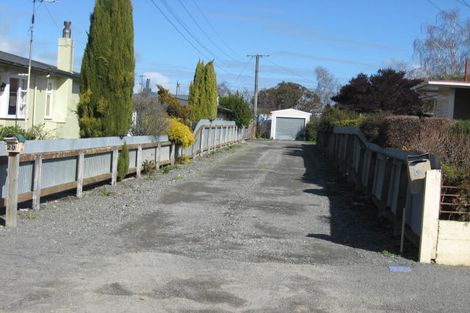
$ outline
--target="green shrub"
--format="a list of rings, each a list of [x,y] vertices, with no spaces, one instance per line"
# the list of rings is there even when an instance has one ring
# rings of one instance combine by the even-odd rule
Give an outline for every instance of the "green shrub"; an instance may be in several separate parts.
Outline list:
[[[317,131],[320,132],[328,133],[332,132],[334,127],[342,125],[343,126],[349,126],[348,124],[357,124],[360,122],[356,119],[360,118],[358,114],[354,112],[341,110],[335,107],[326,108],[323,112],[318,125]],[[350,122],[344,122],[348,120]],[[343,122],[345,124],[340,124]]]
[[[129,165],[129,153],[128,148],[126,143],[124,143],[124,144],[118,158],[118,166],[117,171],[118,171],[117,175],[118,181],[120,181],[125,178],[128,173]]]
[[[308,141],[315,141],[317,136],[318,119],[312,118],[307,124],[305,130],[305,139]]]
[[[461,134],[470,135],[470,120],[459,120],[447,126],[446,130],[450,132],[450,133],[454,133]]]
[[[150,175],[156,172],[157,168],[156,167],[156,162],[154,161],[144,160],[146,161],[142,162],[142,170],[143,174],[146,174]]]

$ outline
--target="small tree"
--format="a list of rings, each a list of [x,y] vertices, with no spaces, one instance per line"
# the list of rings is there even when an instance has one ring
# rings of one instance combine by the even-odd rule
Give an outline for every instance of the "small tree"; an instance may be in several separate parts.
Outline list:
[[[419,58],[421,65],[425,70],[428,76],[435,79],[462,79],[464,70],[465,60],[470,56],[470,19],[467,18],[463,26],[459,24],[459,15],[458,11],[442,11],[438,14],[435,25],[427,25],[424,27],[426,38],[422,40],[418,39],[414,41],[414,49],[415,53]]]
[[[134,120],[131,129],[132,135],[143,135],[158,136],[166,133],[168,126],[168,115],[162,106],[158,101],[157,97],[145,95],[141,93],[133,98],[134,108]]]
[[[184,122],[189,125],[190,111],[189,106],[183,106],[177,98],[170,94],[170,92],[161,85],[157,85],[160,104],[167,105],[167,112],[169,116],[178,118]]]
[[[196,122],[203,118],[207,115],[206,108],[204,105],[206,96],[205,91],[204,85],[205,71],[204,63],[200,61],[197,64],[193,80],[190,85],[189,90],[189,105],[191,113],[190,114],[190,119],[192,122]]]
[[[233,119],[236,123],[238,127],[248,127],[252,118],[252,113],[250,109],[249,105],[245,100],[242,95],[237,92],[236,94],[229,93],[226,97],[221,97],[219,102],[221,106],[231,110],[232,111],[231,115]]]
[[[117,175],[118,181],[120,181],[125,178],[128,173],[129,165],[129,153],[128,148],[126,143],[124,143],[124,144],[118,158],[118,164]]]

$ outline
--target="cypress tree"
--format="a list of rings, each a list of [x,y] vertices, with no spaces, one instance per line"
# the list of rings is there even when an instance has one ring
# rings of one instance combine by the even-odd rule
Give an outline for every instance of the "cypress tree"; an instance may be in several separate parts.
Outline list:
[[[206,101],[205,80],[205,67],[203,62],[199,61],[196,67],[194,77],[189,90],[189,99],[188,99],[191,112],[190,118],[192,122],[196,122],[202,119],[207,118],[207,110],[204,106]]]
[[[132,108],[132,97],[134,82],[134,49],[132,8],[130,0],[96,0],[95,7],[90,19],[90,29],[81,67],[80,100],[77,111],[79,121],[81,137],[112,136],[116,135],[123,136],[127,134],[131,124]]]
[[[205,96],[206,96],[204,105],[206,109],[206,113],[205,118],[212,120],[216,119],[217,115],[217,87],[216,76],[214,68],[214,64],[212,60],[206,64],[205,69]]]

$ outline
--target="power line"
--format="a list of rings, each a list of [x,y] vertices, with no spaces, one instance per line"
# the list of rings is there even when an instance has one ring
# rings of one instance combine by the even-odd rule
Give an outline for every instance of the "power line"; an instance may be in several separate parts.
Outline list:
[[[229,55],[215,43],[212,39],[205,31],[200,25],[187,8],[181,0],[178,0],[178,1],[183,8],[194,23],[199,29],[206,38],[211,42],[213,46],[217,48],[219,51],[230,59],[235,60]]]
[[[224,46],[233,53],[233,56],[238,57],[238,53],[233,50],[225,41],[223,38],[218,32],[212,25],[209,20],[206,16],[203,11],[199,6],[195,0],[192,0],[193,3],[196,8],[200,13],[205,20],[208,25],[216,35]]]
[[[46,6],[46,2],[42,2],[41,4],[43,4],[44,8],[45,8],[48,15],[51,20],[55,25],[60,32],[60,28],[59,25],[51,13],[47,5]]]
[[[298,73],[293,71],[286,67],[280,65],[270,60],[268,60],[268,62],[275,66],[279,67],[279,68],[285,72],[303,79],[308,82],[310,82],[314,83],[314,80],[312,79],[310,79]]]
[[[186,42],[190,44],[200,55],[204,56],[204,54],[198,47],[194,45],[194,43],[189,40],[178,28],[169,18],[164,12],[157,4],[154,0],[150,0],[151,2],[158,10],[164,17],[172,26],[183,38]]]
[[[212,55],[216,59],[216,55],[205,46],[189,28],[179,17],[173,10],[166,0],[161,0],[163,4],[169,12],[177,22],[196,43],[210,55]]]

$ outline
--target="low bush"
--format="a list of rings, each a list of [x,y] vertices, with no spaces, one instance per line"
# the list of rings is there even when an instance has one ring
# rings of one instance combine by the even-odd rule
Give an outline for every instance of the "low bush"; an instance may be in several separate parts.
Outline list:
[[[27,140],[34,140],[36,139],[41,140],[50,138],[51,136],[50,132],[45,129],[45,123],[33,126],[30,130],[26,130],[18,126],[0,126],[0,140],[4,140],[4,138],[10,135],[16,135],[18,134],[23,136]]]
[[[315,141],[317,137],[317,129],[319,120],[314,118],[313,118],[306,124],[305,133],[305,139],[308,141]]]
[[[128,148],[126,142],[122,147],[121,153],[119,154],[118,161],[117,175],[118,181],[120,181],[125,178],[128,173],[129,165],[129,153]]]
[[[329,108],[326,108],[323,112],[318,124],[317,131],[320,133],[327,133],[332,132],[333,128],[339,126],[356,126],[360,124],[360,117],[357,113],[343,110],[333,107]]]
[[[142,164],[142,170],[143,174],[151,175],[156,172],[157,168],[156,166],[156,162],[154,161],[145,160]]]
[[[170,140],[182,145],[184,147],[188,147],[192,145],[195,141],[194,135],[189,127],[177,119],[175,118],[171,118],[170,121],[168,131],[168,136]]]

